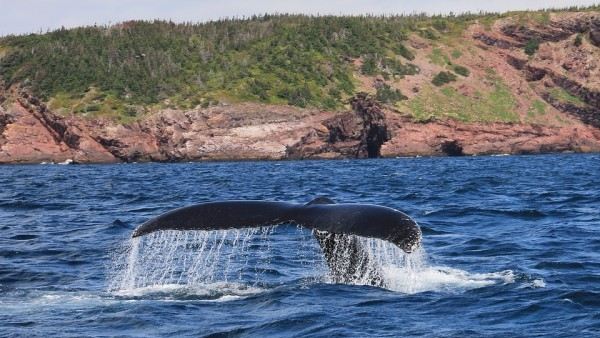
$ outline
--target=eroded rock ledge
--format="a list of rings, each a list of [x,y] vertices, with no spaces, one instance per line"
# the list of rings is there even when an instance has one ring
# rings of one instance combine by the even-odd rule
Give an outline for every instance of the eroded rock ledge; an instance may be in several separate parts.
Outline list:
[[[351,102],[352,110],[340,113],[256,104],[243,104],[188,111],[165,110],[129,125],[120,125],[108,120],[57,116],[29,94],[22,93],[5,109],[0,109],[0,163],[29,163],[73,161],[77,163],[99,163],[149,161],[248,160],[267,159],[356,158],[410,156],[453,156],[483,154],[522,154],[569,151],[580,152],[600,152],[600,130],[591,126],[580,124],[557,127],[523,124],[499,123],[461,123],[453,121],[432,121],[421,123],[382,107],[366,94],[357,95]]]

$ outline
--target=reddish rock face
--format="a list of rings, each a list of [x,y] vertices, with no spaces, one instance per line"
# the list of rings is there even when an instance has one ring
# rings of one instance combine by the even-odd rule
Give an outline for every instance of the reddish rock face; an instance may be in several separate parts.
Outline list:
[[[589,126],[581,125],[575,125],[560,127],[505,123],[491,123],[487,124],[477,123],[467,124],[450,121],[436,121],[423,124],[413,122],[406,118],[389,112],[387,118],[389,125],[394,129],[394,137],[382,146],[382,153],[383,157],[427,155],[432,156],[462,155],[519,154],[532,154],[570,151],[575,152],[597,152],[600,148],[600,130]]]
[[[81,131],[76,124],[61,119],[46,111],[40,113],[39,111],[33,112],[19,104],[14,104],[7,113],[11,121],[3,128],[0,140],[0,163],[28,163],[51,162],[62,162],[70,159],[76,162],[99,162],[104,163],[117,161],[114,157]],[[66,129],[54,129],[57,124]]]
[[[429,155],[435,156],[509,153],[513,154],[573,151],[583,152],[600,151],[600,131],[590,126],[579,124],[562,127],[549,127],[521,124],[467,124],[450,121],[435,121],[420,123],[383,108],[366,95],[361,94],[351,101],[354,110],[338,114],[327,112],[304,110],[288,107],[247,104],[188,111],[167,110],[130,125],[120,125],[110,121],[57,116],[41,106],[33,104],[28,100],[19,100],[6,111],[0,109],[0,163],[29,163],[73,161],[77,163],[108,163],[122,161],[172,161],[317,158],[354,158]]]
[[[74,116],[64,117],[51,113],[43,103],[24,92],[13,92],[8,108],[0,108],[0,163],[29,163],[73,161],[77,163],[100,163],[146,161],[172,161],[319,158],[357,158],[425,155],[444,156],[508,153],[515,154],[571,151],[582,152],[600,151],[600,134],[598,118],[598,93],[549,69],[537,67],[527,60],[508,54],[505,61],[520,70],[529,81],[548,82],[549,86],[559,86],[588,103],[586,107],[555,101],[550,97],[543,98],[559,110],[577,117],[586,124],[575,122],[561,126],[547,126],[505,123],[461,123],[450,120],[419,123],[383,107],[366,94],[359,94],[350,101],[352,111],[337,113],[249,103],[189,111],[165,110],[128,125],[122,125],[106,119],[86,119]]]
[[[331,117],[332,113],[296,109],[287,107],[246,104],[231,106],[213,107],[205,110],[187,111],[166,110],[129,125],[121,125],[109,120],[99,119],[94,120],[75,117],[60,117],[47,110],[43,105],[25,93],[21,93],[8,112],[0,111],[0,163],[21,163],[62,162],[70,158],[77,163],[101,162],[172,161],[245,159],[285,159],[287,147],[291,146],[316,125]]]

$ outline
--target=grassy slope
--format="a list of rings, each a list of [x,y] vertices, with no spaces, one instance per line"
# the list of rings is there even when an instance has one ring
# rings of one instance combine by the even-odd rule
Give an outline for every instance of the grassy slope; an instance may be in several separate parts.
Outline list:
[[[232,102],[249,101],[340,110],[349,96],[359,90],[377,91],[373,80],[383,81],[378,97],[420,119],[447,117],[467,121],[519,121],[514,94],[501,78],[492,74],[473,75],[468,65],[468,54],[476,53],[463,36],[464,30],[476,20],[490,26],[499,17],[511,15],[527,20],[545,20],[547,12],[479,16],[467,15],[455,17],[341,17],[265,16],[242,20],[228,20],[199,24],[175,24],[167,22],[129,22],[110,27],[88,27],[67,30],[63,29],[40,35],[0,37],[0,76],[6,85],[18,84],[29,86],[34,93],[48,101],[54,110],[91,116],[113,116],[125,121],[137,118],[150,110],[166,107],[190,108],[198,105],[207,106],[221,101]],[[419,76],[427,78],[418,95],[409,95],[409,100],[405,101],[403,84]],[[484,80],[488,85],[472,95],[462,95],[457,89],[458,84]],[[428,81],[439,71],[446,71],[456,76],[457,80],[435,86]],[[410,37],[421,39],[431,46],[429,54],[425,56],[410,46]],[[547,108],[543,102],[535,101],[528,110],[528,118],[543,115]],[[361,80],[369,85],[361,86]]]

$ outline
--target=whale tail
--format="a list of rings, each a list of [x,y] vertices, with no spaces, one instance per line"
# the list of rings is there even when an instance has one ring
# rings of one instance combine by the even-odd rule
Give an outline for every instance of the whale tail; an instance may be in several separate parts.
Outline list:
[[[417,224],[409,217],[400,211],[382,206],[362,204],[338,204],[326,197],[318,197],[304,205],[284,202],[254,201],[229,201],[204,203],[173,210],[147,221],[134,230],[132,237],[136,237],[162,230],[222,230],[268,226],[286,223],[293,223],[314,230],[314,234],[323,252],[334,281],[342,283],[356,282],[365,283],[376,286],[383,286],[383,280],[379,269],[374,263],[357,236],[381,239],[393,243],[406,252],[411,252],[421,244],[421,231]]]
[[[417,224],[407,215],[397,210],[381,206],[364,204],[337,204],[327,197],[319,197],[304,205],[284,202],[256,201],[230,201],[203,203],[173,210],[147,221],[134,230],[132,236],[136,237],[162,230],[220,230],[270,226],[285,223],[293,223],[311,229],[338,234],[354,235],[384,240],[393,243],[406,252],[411,252],[420,246],[422,234]]]
[[[173,210],[146,221],[133,231],[132,237],[142,236],[156,231],[167,230],[220,230],[249,228],[275,225],[291,221],[288,214],[295,208],[294,204],[283,202],[255,201],[225,201],[223,202],[212,202],[193,205]]]

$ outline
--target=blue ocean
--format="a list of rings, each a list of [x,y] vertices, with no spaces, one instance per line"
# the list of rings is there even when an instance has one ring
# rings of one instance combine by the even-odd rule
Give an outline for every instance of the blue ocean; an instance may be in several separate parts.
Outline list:
[[[600,155],[563,154],[559,155],[446,158],[408,158],[367,160],[90,165],[13,165],[0,167],[0,336],[13,337],[99,336],[108,337],[190,336],[195,337],[523,337],[600,337]],[[322,195],[341,203],[372,203],[403,210],[419,224],[424,235],[422,248],[408,255],[385,242],[370,239],[372,254],[385,264],[386,288],[331,283],[319,246],[310,231],[291,224],[263,228],[220,231],[164,231],[132,240],[132,231],[144,221],[176,207],[218,200],[271,200],[304,203]]]

